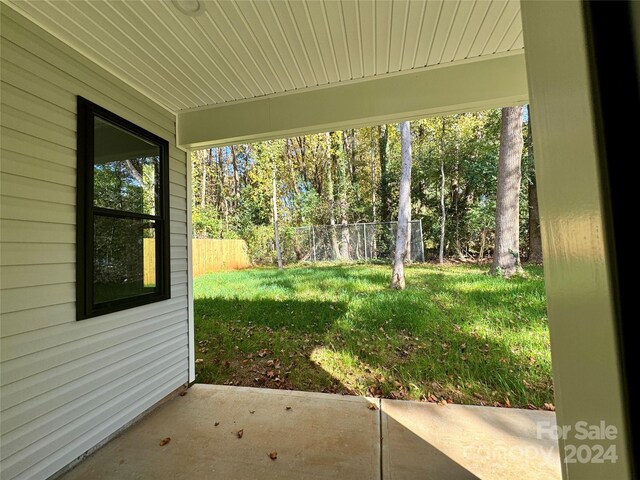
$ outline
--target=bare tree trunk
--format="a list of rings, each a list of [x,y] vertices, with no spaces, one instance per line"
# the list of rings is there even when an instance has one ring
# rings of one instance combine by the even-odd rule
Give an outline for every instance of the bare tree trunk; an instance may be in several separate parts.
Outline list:
[[[444,264],[444,250],[446,226],[445,192],[445,181],[444,160],[445,150],[444,145],[445,143],[444,138],[446,125],[444,116],[442,119],[441,152],[440,165],[441,180],[440,191],[441,221],[440,243],[439,248],[439,263]]]
[[[372,212],[372,221],[376,223],[376,176],[375,153],[375,145],[374,130],[375,129],[371,128],[370,137],[371,140],[370,153],[371,183],[371,190]]]
[[[378,139],[380,162],[380,199],[381,203],[380,214],[381,221],[387,221],[391,220],[390,195],[389,177],[388,168],[388,125],[378,126]]]
[[[300,153],[300,172],[304,181],[307,182],[308,180],[308,176],[306,160],[306,137],[302,136],[298,136],[296,139],[298,144],[298,148]]]
[[[272,188],[273,218],[275,238],[275,243],[277,259],[278,268],[283,270],[283,267],[279,237],[279,225],[277,203],[277,194],[276,171],[275,163],[273,166],[272,181]]]
[[[523,142],[522,133],[522,106],[506,107],[502,109],[502,122],[500,136],[500,149],[498,171],[497,200],[496,211],[496,235],[493,262],[490,273],[509,277],[516,273],[520,270],[519,248],[519,199],[521,176],[521,162]]]
[[[400,184],[398,220],[397,227],[396,245],[394,263],[391,281],[391,287],[395,289],[405,289],[405,282],[404,263],[406,259],[409,247],[409,228],[411,217],[411,175],[412,161],[410,127],[410,122],[401,122],[400,127],[401,138],[402,170]]]
[[[228,200],[225,196],[224,200],[224,204],[225,224],[225,232],[228,232],[229,230],[229,209]]]
[[[339,204],[341,225],[340,231],[341,235],[340,242],[340,256],[341,260],[345,261],[350,259],[349,244],[350,242],[348,224],[348,185],[349,179],[347,163],[347,155],[352,156],[352,152],[348,151],[350,145],[347,131],[343,131],[343,149],[342,154],[337,155],[338,166],[337,171]]]
[[[350,169],[351,183],[356,185],[357,181],[357,170],[356,166],[357,154],[357,145],[356,130],[351,128],[350,133],[350,143],[351,141],[350,150],[351,157],[350,160]]]
[[[454,214],[455,220],[454,243],[455,250],[457,257],[461,260],[465,259],[462,250],[460,235],[460,202],[461,204],[460,196],[460,156],[459,147],[456,147],[455,174],[452,187]]]
[[[224,163],[225,162],[223,153],[221,148],[215,148],[216,156],[216,160],[218,168],[217,177],[218,175],[218,207],[219,211],[224,212],[228,210],[226,203],[227,194],[225,186]]]
[[[335,197],[333,177],[333,169],[336,163],[336,153],[335,148],[337,148],[333,140],[334,132],[329,132],[327,135],[327,139],[329,154],[329,159],[330,163],[327,169],[327,192],[329,208],[330,236],[333,253],[333,260],[336,260],[340,258],[340,250],[337,237],[335,213]]]
[[[131,174],[139,184],[141,187],[144,186],[144,180],[142,175],[140,171],[137,170],[137,169],[131,160],[127,159],[126,162],[127,168]]]
[[[484,256],[485,249],[486,243],[486,238],[487,230],[484,226],[481,230],[480,238],[481,242],[480,245],[480,249],[478,257],[478,260],[481,261]]]
[[[236,207],[240,197],[240,193],[238,173],[237,158],[234,145],[231,146],[232,163],[233,173],[234,195],[236,202]]]
[[[372,222],[376,222],[376,182],[376,174],[375,151],[375,139],[374,128],[372,127],[370,132],[371,138],[370,154],[371,172],[371,178]],[[377,258],[377,249],[375,224],[370,238],[371,246],[371,258]]]
[[[206,196],[207,174],[208,161],[211,157],[211,149],[209,149],[207,156],[204,157],[202,163],[201,193],[200,205],[203,209],[206,205]]]
[[[535,165],[532,138],[531,118],[529,115],[528,126],[527,144],[529,163],[529,173],[528,192],[527,190],[529,216],[528,221],[529,243],[529,252],[528,261],[532,263],[540,264],[543,260],[542,244],[540,226],[540,221],[538,205],[537,189],[537,185],[535,173]]]

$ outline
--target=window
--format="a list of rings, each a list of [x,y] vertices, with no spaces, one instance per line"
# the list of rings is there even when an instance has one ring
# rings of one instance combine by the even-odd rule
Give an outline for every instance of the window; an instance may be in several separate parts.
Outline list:
[[[77,261],[77,316],[79,320],[170,298],[169,227],[168,146],[167,141],[78,96],[78,116]]]

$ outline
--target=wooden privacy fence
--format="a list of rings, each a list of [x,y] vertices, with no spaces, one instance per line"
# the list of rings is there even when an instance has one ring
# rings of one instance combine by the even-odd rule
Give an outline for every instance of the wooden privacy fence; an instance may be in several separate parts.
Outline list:
[[[234,270],[248,268],[252,266],[248,255],[246,241],[239,239],[192,239],[193,273],[194,277],[213,272]],[[151,285],[155,283],[155,239],[145,238],[144,243],[144,279],[145,285]]]
[[[251,262],[248,255],[246,241],[239,239],[192,239],[193,273],[194,277],[212,272],[235,270],[251,267]]]

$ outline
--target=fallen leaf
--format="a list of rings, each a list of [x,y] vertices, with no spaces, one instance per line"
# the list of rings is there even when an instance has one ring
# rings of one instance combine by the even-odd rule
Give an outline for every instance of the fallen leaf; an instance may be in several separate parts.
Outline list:
[[[377,410],[377,406],[374,404],[373,403],[369,403],[368,408],[370,410]]]
[[[254,414],[255,412],[255,410],[249,410],[250,415],[251,414]]]
[[[505,405],[508,409],[509,407],[510,409],[511,405],[510,401],[508,397],[506,397],[505,400]]]
[[[171,438],[169,437],[165,437],[167,438],[162,439],[159,443],[160,446],[164,446],[168,444],[171,440]]]
[[[219,422],[215,422],[214,425],[214,427],[216,427],[221,423]]]
[[[286,410],[290,410],[293,408],[290,406],[286,406]]]
[[[275,450],[270,453],[269,452],[269,456],[272,460],[276,460],[278,455],[276,450],[275,452]]]
[[[243,436],[243,429],[242,429],[237,432],[237,436],[240,440]]]
[[[188,390],[185,390],[181,392],[178,394],[181,396],[186,396],[188,392],[186,391]]]
[[[199,358],[195,360],[195,364],[201,364],[205,361],[203,359]]]
[[[551,403],[544,403],[544,409],[547,410],[551,411],[555,411],[555,405]]]

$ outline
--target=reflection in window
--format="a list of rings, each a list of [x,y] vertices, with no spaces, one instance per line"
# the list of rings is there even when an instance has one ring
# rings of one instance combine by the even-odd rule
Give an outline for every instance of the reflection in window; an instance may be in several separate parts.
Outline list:
[[[96,216],[94,226],[94,294],[95,304],[154,292],[156,284],[155,271],[155,222],[138,219],[106,217]]]

